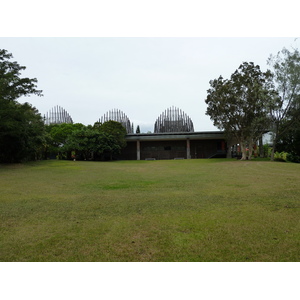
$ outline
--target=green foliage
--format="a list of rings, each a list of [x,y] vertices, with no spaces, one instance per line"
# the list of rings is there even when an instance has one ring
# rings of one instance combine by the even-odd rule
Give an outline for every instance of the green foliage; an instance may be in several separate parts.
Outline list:
[[[126,132],[125,128],[120,123],[112,121],[110,121],[103,124],[96,122],[93,127],[92,125],[85,126],[81,124],[70,124],[50,125],[48,128],[52,143],[49,151],[56,151],[58,154],[58,158],[68,159],[75,158],[81,160],[94,160],[113,159],[114,155],[119,154],[121,150],[126,144],[125,138]]]
[[[265,144],[264,146],[263,144],[263,157],[270,157],[272,149],[269,145]]]
[[[273,134],[274,138],[273,145],[274,145],[273,149],[274,153],[281,140],[285,139],[296,126],[299,128],[300,112],[300,52],[296,48],[293,52],[284,48],[274,56],[269,56],[268,63],[272,68],[272,70],[274,81],[278,95],[275,105],[270,111],[270,115],[273,123]],[[290,152],[291,150],[286,149],[286,151]]]
[[[100,131],[100,132],[108,134],[112,136],[121,148],[126,146],[126,142],[125,138],[126,134],[127,133],[125,128],[123,127],[121,123],[113,121],[108,121],[104,123],[97,129]]]
[[[41,91],[36,89],[37,79],[21,78],[21,71],[27,69],[16,62],[11,62],[12,54],[9,54],[6,50],[0,49],[0,162],[6,162],[8,163],[41,158],[41,154],[46,143],[46,139],[43,122],[41,116],[36,109],[27,103],[19,104],[16,100],[22,96],[28,96],[32,94],[42,96]]]
[[[79,159],[89,160],[100,159],[102,154],[106,152],[113,153],[117,153],[120,149],[119,145],[117,145],[114,139],[110,134],[101,132],[97,130],[90,128],[86,127],[81,129],[73,131],[68,137],[66,141],[66,144],[62,147],[62,151],[74,151],[76,154],[76,158]]]
[[[114,155],[116,155],[120,153],[121,149],[125,147],[126,145],[126,141],[125,137],[127,133],[125,128],[123,127],[121,123],[113,121],[109,121],[104,123],[99,127],[98,128],[99,132],[103,133],[105,135],[103,153],[106,154],[105,159],[109,159],[112,160]]]
[[[36,109],[27,103],[21,104],[13,101],[1,100],[0,98],[0,162],[4,162],[8,163],[19,162],[26,160],[30,160],[41,159],[46,142],[45,130],[43,121],[41,116]]]
[[[275,152],[274,155],[274,160],[277,161],[285,162],[287,161],[287,157],[288,153],[286,152],[282,152],[278,153],[280,152]]]
[[[47,125],[46,128],[48,135],[47,141],[46,156],[48,156],[52,157],[58,153],[58,158],[69,158],[69,155],[63,150],[63,146],[64,146],[68,137],[76,130],[78,130],[86,126],[80,123],[73,124],[69,123],[63,123],[61,124],[55,124]]]
[[[287,161],[289,161],[295,163],[300,163],[300,155],[297,155],[289,153],[288,155],[287,153]]]
[[[287,162],[287,161],[295,163],[300,163],[300,156],[292,153],[288,153],[283,151],[284,152],[275,152],[274,155],[274,161],[276,161]]]
[[[281,134],[281,138],[277,140],[276,147],[277,150],[278,148],[278,151],[285,151],[290,153],[294,156],[300,156],[300,120],[295,120],[296,117],[293,117],[291,120],[284,122],[282,126],[289,126],[289,129],[284,132],[286,133]],[[293,126],[288,125],[293,122]]]
[[[137,134],[141,133],[140,132],[140,126],[138,124],[136,131]]]
[[[67,138],[73,131],[78,130],[84,127],[84,125],[80,123],[70,124],[72,123],[63,123],[61,124],[52,124],[47,126],[47,130],[49,133],[53,141],[54,145],[59,146],[63,146],[61,145],[65,144]]]
[[[20,66],[17,62],[13,62],[9,61],[13,58],[12,54],[8,53],[7,50],[0,49],[0,100],[14,101],[23,96],[29,96],[30,94],[34,94],[42,97],[42,91],[36,89],[37,78],[30,79],[28,78],[20,78],[21,71],[27,68],[24,66]]]
[[[252,146],[269,126],[270,122],[268,113],[272,104],[272,98],[275,93],[271,85],[271,75],[269,71],[262,73],[258,65],[254,65],[252,62],[248,63],[244,62],[231,76],[230,80],[224,80],[222,76],[217,79],[209,81],[211,88],[207,91],[208,95],[205,101],[208,106],[206,113],[213,121],[214,125],[226,132],[228,137],[234,137],[241,146],[245,157],[246,145],[252,150]]]
[[[95,150],[93,145],[97,143],[97,139],[95,135],[93,130],[89,129],[86,127],[80,129],[72,131],[67,137],[64,146],[62,147],[62,151],[72,151],[74,156],[74,151],[76,156],[82,156],[84,160],[85,159],[89,159],[92,151]]]

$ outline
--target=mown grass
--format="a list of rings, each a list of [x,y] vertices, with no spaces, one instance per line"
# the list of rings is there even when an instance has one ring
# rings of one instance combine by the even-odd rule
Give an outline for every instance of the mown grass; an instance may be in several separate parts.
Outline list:
[[[259,161],[242,161],[222,159],[208,160],[140,161],[102,162],[44,161],[26,164],[0,166],[0,188],[1,192],[0,209],[0,261],[300,261],[300,164]]]

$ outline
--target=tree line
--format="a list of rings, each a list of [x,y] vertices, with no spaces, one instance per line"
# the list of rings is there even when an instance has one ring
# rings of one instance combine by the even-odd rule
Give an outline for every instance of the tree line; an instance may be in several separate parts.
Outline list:
[[[242,151],[242,159],[251,158],[252,149],[265,132],[271,131],[273,139],[272,159],[276,150],[289,152],[295,162],[300,162],[300,53],[296,48],[292,51],[284,49],[274,56],[270,56],[268,60],[269,70],[262,72],[259,66],[251,62],[243,62],[228,80],[221,76],[209,82],[210,86],[205,101],[207,105],[206,113],[218,128],[225,131],[229,143],[238,143]],[[33,95],[42,96],[42,90],[37,89],[37,78],[21,78],[21,71],[27,69],[12,60],[13,56],[6,50],[0,48],[0,162],[11,163],[55,157],[60,158],[94,160],[113,159],[126,144],[125,138],[126,130],[120,123],[112,121],[86,126],[82,124],[61,124],[45,125],[44,121],[37,109],[27,102],[22,104],[17,101],[20,97]],[[247,158],[247,150],[251,154]]]
[[[90,125],[86,126],[80,123],[74,124],[69,124],[65,123],[59,124],[54,124],[46,126],[46,129],[48,141],[44,150],[44,158],[48,158],[90,160],[113,160],[120,152],[122,148],[126,146],[126,142],[125,138],[126,134],[126,129],[118,122],[112,121],[108,121],[102,124],[97,122],[92,126]]]

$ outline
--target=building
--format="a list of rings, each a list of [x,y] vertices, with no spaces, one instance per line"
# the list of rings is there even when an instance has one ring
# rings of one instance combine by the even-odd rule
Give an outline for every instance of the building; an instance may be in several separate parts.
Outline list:
[[[178,159],[205,158],[209,158],[226,157],[226,145],[224,133],[219,131],[215,131],[213,132],[183,132],[140,134],[128,134],[126,137],[127,145],[121,152],[119,159],[132,160],[145,160]]]
[[[123,125],[127,130],[127,137],[126,135],[127,146],[123,149],[118,159],[131,160],[150,160],[173,159],[209,158],[226,157],[226,143],[224,133],[220,131],[208,132],[194,132],[194,128],[192,120],[182,110],[172,107],[164,111],[157,119],[154,125],[154,133],[140,134],[135,134],[127,129],[132,125],[126,115],[126,125]],[[113,116],[110,120],[119,121],[115,116],[125,116],[121,111],[117,113],[107,113],[106,116]]]
[[[224,132],[220,131],[206,132],[194,132],[194,127],[191,118],[181,110],[175,107],[170,107],[163,112],[156,120],[154,124],[154,133],[134,133],[133,125],[128,117],[120,110],[114,109],[103,115],[97,122],[102,123],[109,121],[115,121],[121,123],[126,130],[127,134],[126,136],[127,146],[121,150],[121,153],[114,158],[122,160],[151,160],[174,159],[218,158],[221,157],[226,157],[227,151],[227,146]],[[56,106],[49,111],[44,118],[47,125],[54,124],[69,123],[73,123],[71,116],[63,108]]]

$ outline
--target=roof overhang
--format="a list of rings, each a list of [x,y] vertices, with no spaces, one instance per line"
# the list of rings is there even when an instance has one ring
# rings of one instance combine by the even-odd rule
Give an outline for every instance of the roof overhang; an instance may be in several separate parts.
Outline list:
[[[126,135],[126,140],[127,142],[134,141],[152,141],[173,140],[188,140],[186,139],[195,140],[200,140],[221,139],[225,139],[225,133],[222,131],[210,131],[206,132],[190,132],[192,133],[187,132],[181,133],[183,132],[173,133],[164,133],[134,134],[130,134]]]

